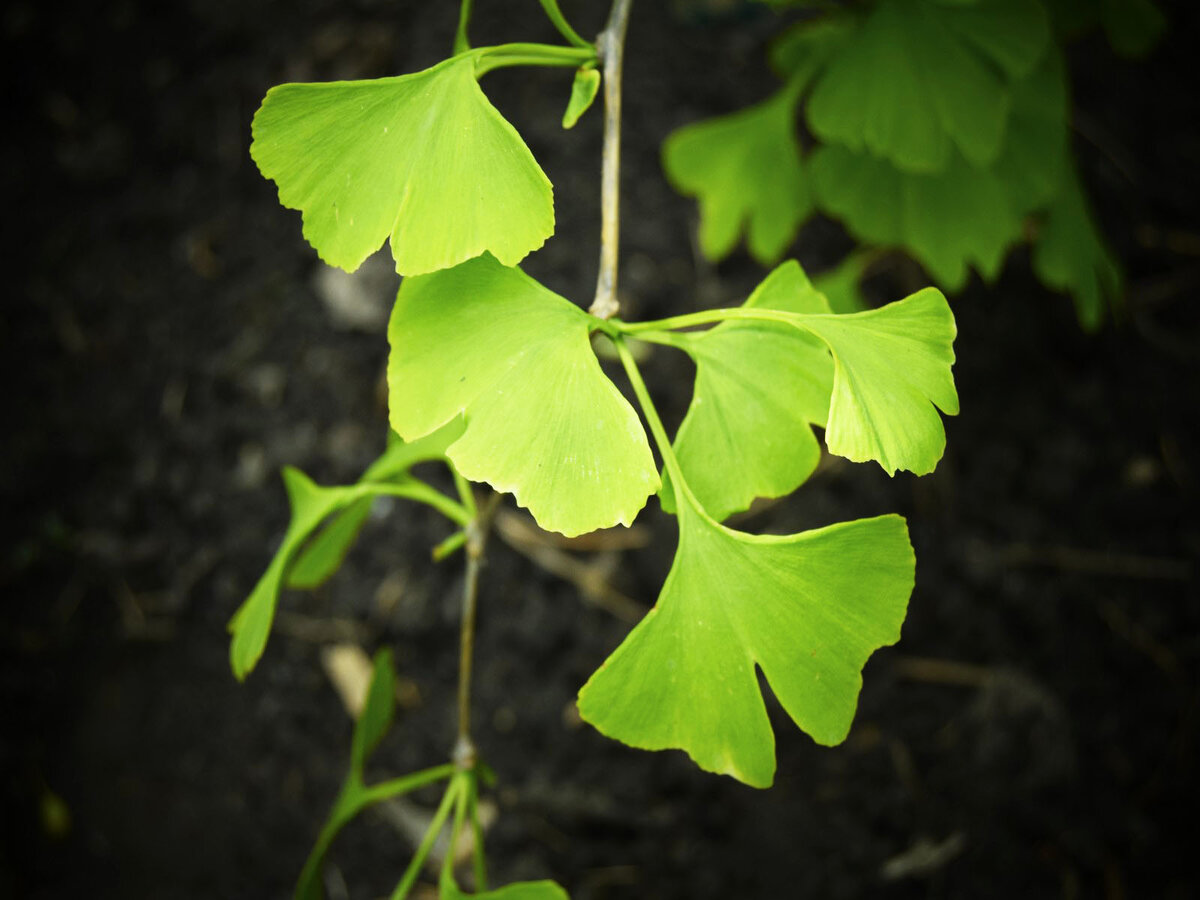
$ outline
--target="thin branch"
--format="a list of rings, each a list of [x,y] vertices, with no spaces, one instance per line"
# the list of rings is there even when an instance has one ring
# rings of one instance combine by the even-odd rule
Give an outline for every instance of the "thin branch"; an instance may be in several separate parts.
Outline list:
[[[616,294],[619,236],[619,189],[622,68],[625,37],[632,0],[614,0],[607,26],[597,39],[597,50],[603,62],[603,72],[605,103],[604,133],[602,158],[601,199],[602,210],[600,264],[595,297],[588,312],[602,319],[611,318],[619,312],[619,301]]]
[[[461,771],[473,768],[476,761],[476,753],[470,730],[470,707],[474,641],[479,575],[493,516],[501,495],[494,492],[478,509],[475,517],[467,529],[466,553],[467,559],[464,584],[461,629],[458,692],[458,732],[452,760]]]

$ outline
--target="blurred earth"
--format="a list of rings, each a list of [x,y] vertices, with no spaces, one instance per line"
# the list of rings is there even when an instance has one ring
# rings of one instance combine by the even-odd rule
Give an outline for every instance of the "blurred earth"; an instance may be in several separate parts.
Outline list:
[[[327,274],[247,155],[250,118],[267,88],[282,81],[369,77],[417,70],[440,60],[452,45],[454,4],[368,1],[7,3],[1,17],[10,130],[3,142],[5,316],[0,321],[0,511],[0,898],[287,898],[343,775],[352,726],[319,659],[331,643],[394,647],[405,692],[396,725],[371,764],[378,778],[442,762],[452,742],[461,561],[427,561],[448,527],[424,508],[382,504],[340,574],[315,594],[286,594],[266,657],[243,686],[229,674],[225,623],[266,566],[288,520],[278,468],[295,464],[323,483],[351,482],[385,445],[384,322],[396,281],[385,263],[351,284]],[[674,550],[673,524],[652,502],[639,525],[648,547],[556,550],[591,593],[493,539],[483,585],[474,704],[482,753],[498,774],[488,846],[494,881],[554,877],[578,900],[605,898],[1184,898],[1200,896],[1193,835],[1200,752],[1200,536],[1197,401],[1200,396],[1200,100],[1195,89],[1196,8],[1176,1],[1165,41],[1142,63],[1117,59],[1098,35],[1074,47],[1076,149],[1106,235],[1128,269],[1129,295],[1122,313],[1095,336],[1080,332],[1067,299],[1042,289],[1019,251],[994,287],[976,283],[954,301],[962,414],[947,421],[948,453],[935,474],[920,480],[830,458],[795,496],[742,519],[745,529],[782,533],[892,511],[908,516],[919,566],[902,643],[871,658],[852,735],[837,749],[818,748],[770,701],[779,754],[776,786],[763,792],[699,771],[682,754],[637,752],[603,738],[574,715],[574,693],[655,597]],[[763,49],[776,26],[771,14],[640,1],[634,8],[627,51],[622,284],[628,318],[740,303],[764,272],[741,252],[714,268],[693,251],[694,203],[671,192],[657,161],[662,138],[679,125],[746,106],[771,90]],[[597,261],[599,116],[560,130],[569,72],[507,69],[487,76],[486,92],[518,128],[555,185],[558,233],[525,267],[557,292],[587,304]],[[386,896],[412,848],[386,816],[364,815],[332,849],[327,887],[331,900]],[[480,0],[472,31],[477,43],[555,39],[537,4]],[[690,397],[690,365],[661,351],[647,359],[647,376],[671,426]],[[812,272],[834,264],[851,244],[834,223],[813,222],[792,249]],[[896,300],[920,283],[901,265],[869,282],[874,301]],[[598,32],[607,4],[563,3],[582,34]]]

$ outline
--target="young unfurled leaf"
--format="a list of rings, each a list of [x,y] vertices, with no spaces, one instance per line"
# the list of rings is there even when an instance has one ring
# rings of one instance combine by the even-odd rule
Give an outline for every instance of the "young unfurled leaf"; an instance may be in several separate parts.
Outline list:
[[[601,78],[599,71],[593,66],[579,67],[575,74],[570,98],[562,120],[562,128],[567,129],[572,129],[579,119],[590,107],[594,101],[600,86]]]
[[[588,341],[593,318],[519,271],[485,256],[443,272],[403,280],[388,329],[391,347],[388,375],[392,427],[405,439],[418,438],[465,411],[466,431],[446,452],[464,478],[490,483],[497,491],[512,492],[543,528],[573,535],[620,523],[629,524],[660,483],[645,433],[634,410],[602,371]]]
[[[1098,328],[1109,305],[1120,295],[1122,284],[1120,268],[1105,244],[1094,223],[1076,173],[1070,170],[1067,181],[1059,196],[1052,204],[1045,223],[1033,248],[1033,265],[1038,277],[1050,287],[1071,293],[1080,323],[1089,330]]]
[[[374,502],[374,497],[365,497],[353,502],[332,518],[304,547],[286,571],[286,584],[289,588],[311,590],[325,583],[339,567],[364,526]],[[385,452],[367,468],[360,480],[366,482],[385,482],[404,475],[411,466],[423,461],[443,458],[447,446],[461,435],[465,424],[458,418],[435,433],[413,443],[405,443],[397,438],[391,442]]]
[[[1009,110],[1009,98],[1000,64],[1011,76],[1029,72],[1049,43],[1046,16],[1036,0],[983,0],[977,5],[942,5],[931,0],[883,0],[841,47],[815,85],[807,107],[808,125],[823,141],[884,158],[906,173],[940,173],[950,165],[954,147],[972,164],[986,166],[999,156]]]
[[[398,273],[415,274],[446,268],[487,251],[512,265],[543,244],[554,228],[552,186],[517,133],[487,100],[476,80],[474,55],[456,56],[422,72],[378,80],[282,85],[271,89],[254,118],[251,154],[263,175],[277,183],[282,205],[303,211],[304,235],[326,262],[352,272],[389,237]]]
[[[706,511],[717,521],[748,507],[756,497],[779,497],[791,492],[808,478],[820,459],[820,449],[809,423],[825,425],[833,377],[833,365],[829,352],[819,340],[787,324],[753,321],[727,321],[710,330],[673,334],[672,343],[688,353],[698,366],[692,402],[674,441],[675,452],[692,491]],[[813,288],[796,261],[787,261],[774,270],[753,292],[743,307],[821,314],[830,312],[827,301]],[[664,471],[663,508],[674,512],[674,489]]]
[[[567,892],[555,882],[547,880],[514,883],[502,887],[473,894],[467,893],[461,890],[450,873],[445,869],[439,885],[439,900],[569,900]]]
[[[705,256],[717,261],[732,251],[744,229],[747,233],[747,246],[754,257],[764,263],[773,263],[781,256],[811,208],[810,194],[803,175],[800,151],[795,134],[794,110],[797,88],[789,85],[766,101],[731,115],[689,125],[670,134],[663,148],[663,162],[668,176],[679,192],[699,197],[701,219],[699,237]]]
[[[898,641],[914,576],[914,559],[903,518],[889,515],[787,536],[753,536],[724,528],[703,514],[688,495],[677,488],[679,547],[657,604],[579,691],[580,714],[604,734],[638,748],[685,750],[702,769],[732,776],[757,788],[771,785],[775,769],[774,738],[754,667],[759,666],[777,699],[799,727],[821,744],[838,744],[848,733],[861,687],[861,669],[875,649]]]
[[[964,287],[971,264],[987,279],[996,277],[1007,251],[1022,235],[1022,217],[1013,207],[1007,188],[995,171],[975,168],[954,153],[945,171],[925,176],[901,172],[884,160],[852,152],[843,147],[827,145],[814,150],[809,165],[814,191],[822,208],[843,221],[850,232],[863,241],[879,245],[903,247],[927,268],[936,281],[949,291]]]
[[[854,17],[828,12],[818,18],[807,19],[793,25],[772,42],[768,55],[771,66],[778,75],[785,80],[800,78],[806,86],[837,51],[847,36],[851,35],[857,26],[857,21]]]
[[[462,422],[449,422],[443,431],[430,436],[428,440],[406,448],[394,445],[368,471],[376,480],[362,480],[352,486],[319,487],[297,468],[284,467],[283,478],[291,509],[291,520],[282,541],[266,571],[230,621],[228,627],[232,635],[230,651],[231,667],[238,680],[244,679],[257,663],[266,645],[285,575],[301,548],[328,517],[383,494],[417,500],[431,504],[463,526],[470,520],[468,514],[453,501],[416,479],[403,475],[404,469],[419,459],[442,457],[447,442],[462,431]],[[345,552],[341,540],[352,540],[357,533],[346,524],[334,522],[336,536],[319,541],[318,556],[307,561],[304,574],[314,577],[328,575],[325,569],[334,557],[340,561]]]
[[[355,725],[352,742],[351,759],[351,773],[361,778],[366,760],[392,725],[395,711],[395,676],[392,652],[386,648],[378,651],[374,659],[373,674],[362,711]]]
[[[935,288],[927,288],[907,298],[877,309],[851,315],[797,316],[798,323],[826,343],[834,358],[834,378],[825,438],[829,451],[857,462],[875,460],[891,475],[899,468],[923,475],[934,470],[945,449],[945,433],[937,408],[949,415],[958,414],[959,404],[951,370],[954,360],[955,320],[943,295]]]

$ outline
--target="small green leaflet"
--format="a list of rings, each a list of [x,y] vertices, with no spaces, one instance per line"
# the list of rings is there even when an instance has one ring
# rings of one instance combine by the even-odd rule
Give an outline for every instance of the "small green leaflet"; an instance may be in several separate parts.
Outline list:
[[[263,175],[277,183],[281,205],[303,211],[304,235],[326,262],[352,272],[389,237],[398,273],[417,274],[446,268],[487,251],[511,266],[542,245],[554,230],[552,186],[517,132],[488,101],[475,79],[476,52],[451,58],[423,72],[376,80],[284,85],[271,88],[254,118],[251,154]]]
[[[689,125],[670,134],[663,148],[663,162],[667,175],[680,193],[699,197],[701,220],[699,238],[704,254],[717,261],[731,252],[745,228],[750,254],[765,264],[777,261],[812,208],[810,195],[804,176],[794,125],[794,107],[800,81],[796,81],[766,101],[731,115]]]
[[[692,491],[708,514],[718,521],[749,506],[756,497],[779,497],[791,492],[808,478],[820,458],[820,448],[809,424],[825,425],[833,379],[833,364],[828,350],[819,340],[791,326],[773,321],[727,321],[708,331],[673,333],[671,342],[694,358],[697,370],[693,399],[674,441],[675,452]],[[802,313],[830,313],[826,300],[811,285],[795,260],[782,263],[753,292],[742,308],[763,308]],[[666,472],[661,496],[664,508],[674,512],[675,493]]]
[[[486,255],[449,270],[403,280],[388,329],[391,350],[388,366],[391,425],[405,440],[422,437],[465,411],[466,432],[446,450],[458,471],[469,480],[489,482],[497,491],[513,493],[544,529],[575,535],[620,523],[629,525],[660,483],[646,437],[637,414],[602,371],[588,341],[595,319],[515,268],[508,268]]]
[[[945,170],[955,149],[974,165],[987,166],[999,156],[1011,101],[1004,80],[1028,72],[1044,52],[1050,35],[1045,14],[1036,0],[982,0],[977,4],[942,5],[928,0],[882,0],[830,61],[814,87],[806,109],[810,129],[823,141],[886,159],[905,173],[930,174]]]
[[[683,748],[702,769],[732,776],[754,787],[769,787],[775,771],[774,738],[754,667],[758,666],[790,717],[820,744],[835,745],[847,736],[861,687],[861,669],[874,649],[897,642],[914,578],[915,561],[903,518],[887,515],[788,536],[755,536],[727,529],[704,515],[687,492],[676,489],[680,545],[657,604],[579,691],[581,716],[609,737],[643,749]]]
[[[372,475],[384,480],[363,480],[351,486],[320,487],[296,468],[284,467],[283,478],[291,509],[291,520],[275,556],[249,596],[230,620],[228,628],[232,635],[230,657],[232,670],[239,680],[244,679],[257,663],[265,648],[282,586],[293,561],[312,535],[328,517],[380,495],[397,496],[429,503],[461,525],[466,525],[470,517],[453,501],[391,465],[377,470]],[[329,573],[329,567],[340,563],[348,544],[358,533],[350,524],[334,520],[334,536],[318,536],[315,556],[305,557],[300,582],[322,581]],[[462,422],[449,422],[446,428],[418,446],[402,451],[393,446],[379,461],[387,460],[388,454],[408,459],[408,463],[443,455],[446,443],[462,431]]]
[[[1033,267],[1039,278],[1050,287],[1071,293],[1081,325],[1090,331],[1098,328],[1110,303],[1119,297],[1122,289],[1122,277],[1120,269],[1097,230],[1091,215],[1077,174],[1072,170],[1060,195],[1051,205],[1047,218],[1033,248]]]
[[[825,342],[833,355],[835,370],[825,441],[830,452],[857,462],[875,460],[890,474],[901,468],[919,475],[932,472],[945,449],[945,432],[937,409],[948,415],[956,415],[960,408],[951,370],[954,360],[955,321],[944,296],[932,287],[878,309],[848,315],[796,316],[798,324]]]
[[[1014,209],[1005,183],[995,171],[975,168],[953,152],[946,170],[937,174],[919,175],[902,172],[884,160],[829,144],[813,150],[808,167],[820,208],[842,221],[857,239],[878,245],[903,247],[922,263],[937,282],[948,290],[960,290],[966,283],[969,265],[974,265],[986,279],[993,279],[998,273],[1008,249],[1022,237],[1022,216]]]
[[[374,497],[365,497],[353,502],[335,516],[310,540],[287,570],[286,587],[295,589],[312,590],[324,584],[342,564],[349,549],[363,528],[374,502]],[[389,481],[403,475],[411,466],[424,461],[444,458],[446,447],[460,436],[465,427],[460,418],[427,438],[406,444],[391,432],[389,446],[382,455],[367,468],[359,481],[372,482]]]
[[[576,71],[573,82],[571,94],[567,108],[564,113],[562,124],[563,129],[571,129],[592,104],[600,87],[601,77],[599,71],[593,66],[583,66]]]
[[[569,900],[567,892],[556,883],[548,880],[514,883],[495,889],[473,894],[466,893],[459,888],[452,875],[445,870],[439,884],[439,900]]]
[[[369,786],[364,783],[364,768],[367,760],[393,723],[395,704],[395,680],[393,659],[390,650],[379,650],[374,659],[373,672],[364,707],[354,727],[350,765],[338,795],[299,876],[293,895],[294,900],[324,900],[321,874],[325,857],[330,847],[344,826],[365,808],[432,783],[449,778],[455,770],[451,763]]]

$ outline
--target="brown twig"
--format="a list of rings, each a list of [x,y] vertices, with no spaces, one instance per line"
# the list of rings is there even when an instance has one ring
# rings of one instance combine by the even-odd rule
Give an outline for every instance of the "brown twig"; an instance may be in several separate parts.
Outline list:
[[[607,25],[596,41],[598,54],[603,62],[604,99],[605,107],[601,186],[601,236],[600,263],[595,296],[589,312],[602,319],[612,318],[620,311],[616,292],[619,237],[619,189],[622,68],[625,37],[632,0],[614,0]]]

